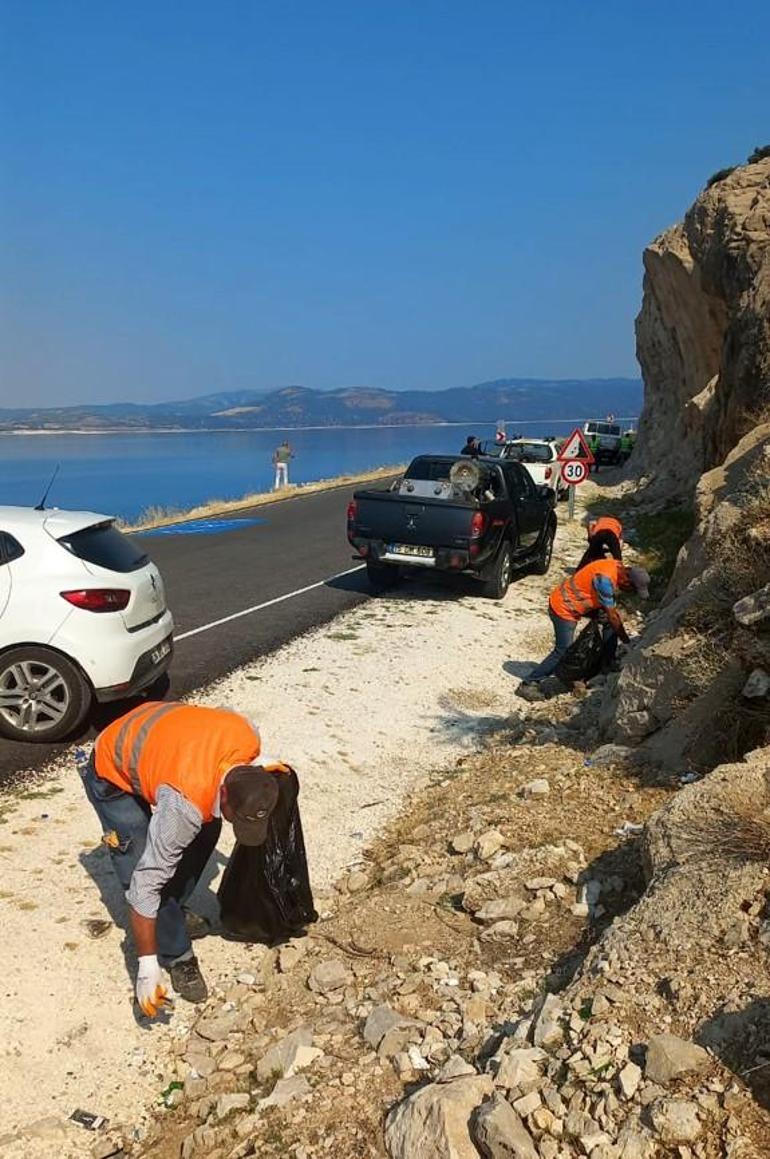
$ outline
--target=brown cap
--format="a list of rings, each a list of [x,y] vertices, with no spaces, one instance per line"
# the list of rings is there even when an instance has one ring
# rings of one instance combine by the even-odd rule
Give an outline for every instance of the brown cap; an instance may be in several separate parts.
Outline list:
[[[232,768],[225,778],[228,805],[233,814],[232,823],[236,840],[244,846],[257,846],[263,844],[267,838],[269,821],[279,797],[278,774],[268,772],[260,766],[244,765]]]

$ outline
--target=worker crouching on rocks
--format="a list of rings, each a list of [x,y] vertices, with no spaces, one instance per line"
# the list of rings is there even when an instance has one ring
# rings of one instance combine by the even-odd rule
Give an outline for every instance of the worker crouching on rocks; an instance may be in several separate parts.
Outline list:
[[[618,561],[622,560],[623,528],[620,521],[610,516],[602,516],[588,523],[588,546],[577,567],[578,571],[589,563],[604,559],[608,556]]]
[[[527,687],[537,683],[554,673],[562,657],[572,643],[579,620],[584,616],[601,614],[605,622],[604,631],[606,645],[605,662],[612,662],[618,639],[628,643],[628,636],[616,607],[616,591],[633,591],[645,600],[649,593],[649,574],[640,567],[628,568],[616,559],[606,559],[593,562],[578,570],[550,593],[549,613],[554,630],[554,647],[545,659],[531,671],[523,683],[522,695],[527,699]]]
[[[81,770],[85,791],[99,818],[115,872],[125,892],[139,966],[136,983],[136,998],[143,1012],[153,1018],[168,1001],[169,993],[163,970],[168,970],[174,991],[189,1002],[200,1003],[207,998],[207,987],[192,949],[183,906],[193,892],[216,845],[224,819],[232,824],[237,842],[255,847],[266,842],[269,819],[280,795],[276,776],[289,770],[286,765],[262,758],[259,733],[245,718],[230,710],[177,703],[147,702],[110,724],[98,737],[89,761]]]

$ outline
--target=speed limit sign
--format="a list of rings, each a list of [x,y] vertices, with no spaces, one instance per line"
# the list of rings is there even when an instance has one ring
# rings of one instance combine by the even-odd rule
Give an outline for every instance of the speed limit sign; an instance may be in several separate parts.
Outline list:
[[[573,459],[567,461],[562,464],[562,478],[564,482],[570,485],[576,485],[582,482],[586,479],[588,472],[588,466],[583,460]]]

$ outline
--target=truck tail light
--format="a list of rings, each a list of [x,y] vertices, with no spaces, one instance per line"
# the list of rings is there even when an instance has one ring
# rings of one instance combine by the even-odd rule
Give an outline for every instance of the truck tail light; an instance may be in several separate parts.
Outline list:
[[[354,499],[349,502],[347,509],[347,520],[349,524],[355,521],[357,517],[358,509],[357,501]]]
[[[478,511],[473,514],[471,521],[471,530],[470,535],[471,539],[478,539],[483,535],[486,524],[486,517],[484,513]]]
[[[81,609],[99,613],[118,611],[125,609],[129,602],[131,594],[129,590],[119,589],[92,588],[64,591],[60,593],[61,597],[72,605]]]
[[[546,467],[544,476],[546,481],[550,480],[552,476],[552,469],[549,465],[548,467]]]

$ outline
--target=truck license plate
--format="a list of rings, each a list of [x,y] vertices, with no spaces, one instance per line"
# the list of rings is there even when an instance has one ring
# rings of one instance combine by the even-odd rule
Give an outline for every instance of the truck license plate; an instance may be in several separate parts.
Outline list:
[[[415,545],[394,543],[389,545],[387,551],[392,554],[424,558],[432,558],[434,555],[434,548],[427,546],[419,546]]]

